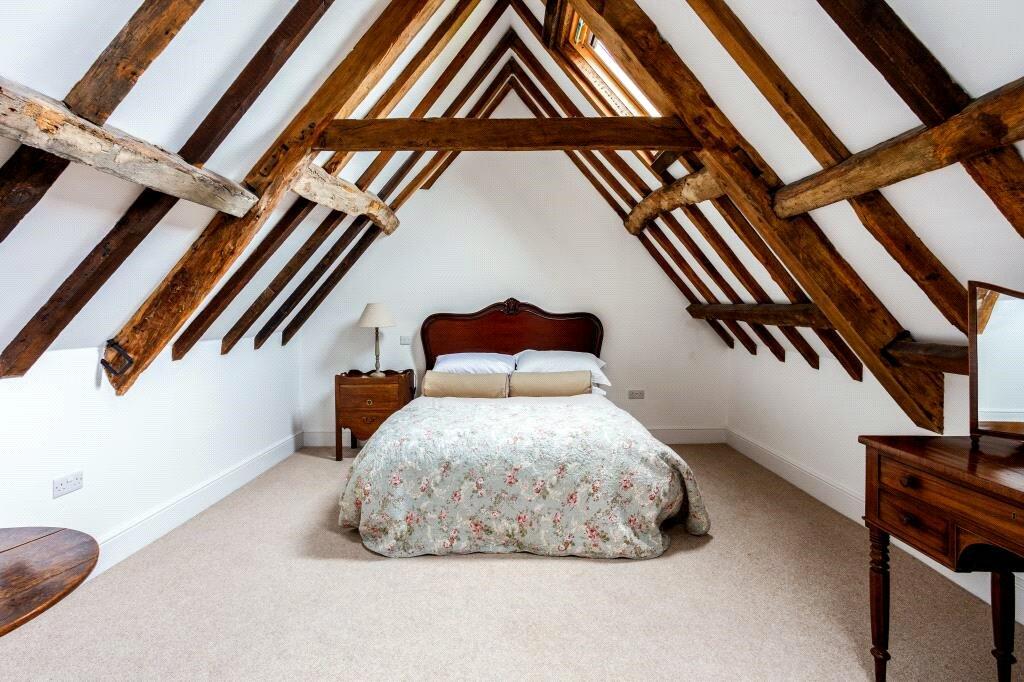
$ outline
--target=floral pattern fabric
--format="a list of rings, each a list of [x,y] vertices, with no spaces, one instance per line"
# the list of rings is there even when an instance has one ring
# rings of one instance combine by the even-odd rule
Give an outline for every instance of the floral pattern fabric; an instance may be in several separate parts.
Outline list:
[[[668,538],[660,530],[661,523],[685,507],[687,531],[697,536],[709,532],[709,519],[692,471],[679,455],[653,437],[637,420],[599,395],[564,398],[518,398],[496,399],[418,398],[390,417],[366,443],[354,462],[341,496],[340,525],[358,529],[366,548],[391,557],[482,552],[529,552],[548,555],[648,558],[660,555],[668,547]]]

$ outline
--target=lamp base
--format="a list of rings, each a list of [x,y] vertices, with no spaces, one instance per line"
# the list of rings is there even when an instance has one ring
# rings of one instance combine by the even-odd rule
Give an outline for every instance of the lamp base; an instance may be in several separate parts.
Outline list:
[[[375,371],[368,373],[367,377],[368,376],[375,377],[382,377],[386,376],[384,372],[379,370],[375,370]]]

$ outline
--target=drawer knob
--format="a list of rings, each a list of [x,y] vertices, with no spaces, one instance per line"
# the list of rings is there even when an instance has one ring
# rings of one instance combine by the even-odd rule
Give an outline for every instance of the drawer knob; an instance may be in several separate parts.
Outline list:
[[[905,513],[900,515],[900,521],[906,526],[911,527],[915,527],[920,524],[917,518],[911,514]]]
[[[919,483],[917,477],[910,475],[904,475],[899,478],[900,485],[906,488],[914,488],[918,487]]]
[[[371,399],[367,399],[366,401],[366,405],[368,406],[372,406],[373,404],[373,400]]]

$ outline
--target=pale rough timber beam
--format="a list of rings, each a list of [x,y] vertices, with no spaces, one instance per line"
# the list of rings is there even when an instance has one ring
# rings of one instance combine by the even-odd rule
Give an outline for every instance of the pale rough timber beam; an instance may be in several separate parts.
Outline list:
[[[640,233],[648,223],[660,215],[677,209],[687,205],[691,205],[716,198],[723,194],[721,187],[710,172],[703,170],[690,174],[649,194],[634,207],[625,221],[626,230],[635,235]]]
[[[172,347],[172,360],[182,359],[249,283],[270,258],[285,242],[312,211],[314,203],[299,198],[270,229],[239,266],[216,292],[175,341]],[[478,0],[461,0],[439,25],[394,81],[367,112],[366,118],[383,117],[392,111],[447,46],[478,5]],[[432,103],[473,52],[479,42],[479,37],[490,28],[504,10],[501,5],[508,0],[499,0],[470,37],[468,42],[454,57],[425,96],[423,101]],[[241,335],[234,332],[241,326],[243,334],[262,312],[256,313],[254,318],[245,320],[259,304],[255,301],[222,341],[222,353],[228,352]],[[332,156],[324,165],[324,169],[331,174],[339,173],[352,157],[352,154],[339,153]],[[330,229],[337,227],[338,219]],[[366,177],[372,172],[367,169]],[[235,341],[228,340],[234,335]]]
[[[0,78],[0,135],[68,160],[85,164],[110,175],[237,216],[243,215],[256,203],[256,196],[240,185],[209,170],[191,165],[179,156],[142,140],[108,127],[99,126],[71,112],[65,105],[22,85]]]
[[[113,111],[127,95],[141,76],[199,7],[203,0],[145,0],[64,99],[64,103],[72,112],[97,125],[103,125]],[[71,161],[29,146],[22,146],[0,167],[0,243],[42,198]]]
[[[314,164],[310,164],[296,179],[291,189],[300,196],[310,201],[350,215],[365,215],[386,234],[390,235],[397,229],[399,222],[393,211],[376,195],[359,189],[355,184],[333,176]]]
[[[852,155],[848,149],[723,0],[687,0],[689,4],[749,78],[822,166],[827,169]],[[967,290],[933,253],[882,194],[876,191],[851,199],[850,203],[864,226],[921,289],[948,321],[963,332],[967,331]]]
[[[261,194],[256,206],[242,219],[218,214],[113,340],[134,362],[126,367],[120,354],[110,347],[103,358],[115,368],[106,375],[118,394],[124,393],[170,341],[255,235],[288,191],[295,177],[312,158],[311,141],[335,118],[349,116],[369,90],[387,71],[441,4],[443,0],[403,0],[390,2],[348,54],[281,134],[246,177],[246,183]]]
[[[905,330],[831,243],[817,224],[807,216],[787,220],[777,217],[772,206],[772,191],[780,185],[779,178],[715,105],[712,98],[634,0],[577,0],[574,6],[620,64],[662,113],[676,113],[703,144],[696,156],[711,171],[784,264],[896,402],[915,424],[938,432],[943,429],[943,379],[940,373],[895,366],[881,351]]]
[[[146,189],[141,193],[109,232],[93,248],[0,354],[0,376],[23,376],[82,309],[176,204],[177,198]],[[204,164],[222,143],[331,5],[334,0],[299,0],[266,39],[181,148],[178,154],[192,164]]]
[[[933,127],[914,129],[855,155],[832,167],[785,186],[775,194],[775,211],[781,217],[789,217],[863,194],[970,158],[1013,143],[1024,138],[1024,79],[1019,79],[977,99],[960,113]]]
[[[889,83],[926,126],[934,126],[959,112],[971,102],[972,98],[952,77],[884,0],[817,0],[842,30]],[[965,169],[1019,233],[1024,237],[1024,159],[1015,147],[1006,146],[960,161]]]

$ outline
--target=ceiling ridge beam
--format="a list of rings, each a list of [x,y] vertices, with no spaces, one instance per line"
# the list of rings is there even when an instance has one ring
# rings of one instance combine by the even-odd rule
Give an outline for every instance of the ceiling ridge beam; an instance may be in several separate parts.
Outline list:
[[[884,0],[817,0],[840,28],[894,89],[926,126],[935,126],[958,113],[970,104],[972,99]],[[993,202],[1019,234],[1024,237],[1024,159],[1014,146],[1003,146],[960,161],[969,174]]]
[[[151,190],[144,190],[100,242],[94,247],[9,343],[0,355],[0,377],[23,376],[177,202],[176,198]],[[194,164],[205,164],[331,5],[332,0],[299,0],[254,54],[178,152],[185,160]]]
[[[65,105],[23,85],[0,78],[0,136],[40,149],[50,154],[91,167],[103,173],[236,216],[244,215],[256,202],[256,196],[239,184],[208,169],[192,165],[177,155],[148,142],[108,126],[96,125],[70,111]]]
[[[64,99],[66,107],[80,117],[98,126],[102,126],[149,66],[161,53],[201,4],[203,0],[146,0],[120,30]],[[0,243],[4,240],[41,199],[60,176],[70,161],[35,147],[20,146],[0,169]]]
[[[136,312],[114,337],[105,354],[107,377],[119,396],[124,394],[172,339],[246,247],[287,193],[295,177],[314,155],[310,148],[311,141],[333,118],[349,116],[372,86],[393,64],[442,3],[442,0],[404,0],[390,2],[346,56],[285,128],[247,175],[244,181],[260,195],[257,205],[240,219],[218,213]]]
[[[723,0],[687,0],[690,6],[819,163],[826,169],[851,156],[850,151]],[[933,303],[946,319],[962,332],[967,332],[967,290],[931,251],[880,192],[871,192],[850,200],[854,210],[865,227]]]
[[[227,279],[175,341],[172,347],[172,358],[181,359],[200,339],[311,212],[315,204],[299,198],[267,233],[239,266]],[[388,89],[377,100],[367,113],[367,117],[383,116],[393,110],[412,86],[454,37],[469,16],[466,12],[477,4],[463,1],[445,19],[407,65]],[[477,48],[480,42],[504,11],[508,0],[500,0],[487,14],[424,96],[416,109],[430,108]],[[254,323],[282,288],[271,291],[264,290],[235,323],[222,340],[220,352],[227,353]],[[391,158],[391,154],[379,154],[362,175],[371,182]],[[339,216],[333,215],[325,219],[310,238],[319,237],[321,243],[340,222]],[[332,174],[338,173],[350,159],[352,155],[334,154],[324,165],[324,170]],[[302,264],[310,256],[306,243],[294,257],[303,257]],[[279,282],[288,275],[283,271],[273,281]],[[335,221],[329,229],[321,229],[328,220]]]
[[[772,192],[778,187],[777,176],[736,129],[634,0],[606,3],[599,0],[578,0],[574,7],[660,112],[678,114],[702,142],[702,149],[695,155],[708,167],[798,281],[905,413],[919,426],[940,432],[943,428],[943,378],[941,374],[895,365],[882,354],[882,349],[905,330],[809,216],[781,220],[773,211]]]

